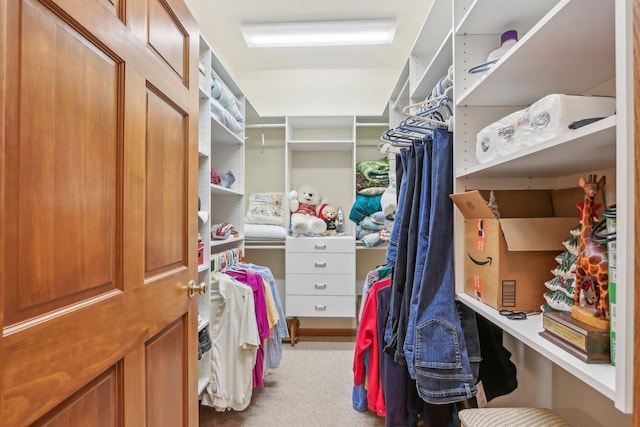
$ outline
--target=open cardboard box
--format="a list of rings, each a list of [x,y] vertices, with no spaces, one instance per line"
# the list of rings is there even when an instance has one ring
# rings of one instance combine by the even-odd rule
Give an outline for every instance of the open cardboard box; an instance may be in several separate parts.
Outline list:
[[[490,191],[470,191],[449,196],[465,218],[464,233],[464,292],[497,309],[526,310],[538,310],[545,301],[543,295],[548,290],[543,283],[554,277],[551,272],[558,264],[553,258],[565,250],[563,243],[570,235],[570,230],[578,224],[580,213],[576,205],[584,201],[584,192],[580,187],[560,190],[497,190],[494,194],[500,216],[498,220],[488,205]]]

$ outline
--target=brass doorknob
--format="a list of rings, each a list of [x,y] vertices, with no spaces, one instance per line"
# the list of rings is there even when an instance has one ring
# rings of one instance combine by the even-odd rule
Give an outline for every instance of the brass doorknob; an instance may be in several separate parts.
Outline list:
[[[194,280],[190,280],[188,283],[188,294],[190,298],[194,297],[196,294],[203,295],[207,292],[207,284],[203,282],[202,283],[198,285]]]

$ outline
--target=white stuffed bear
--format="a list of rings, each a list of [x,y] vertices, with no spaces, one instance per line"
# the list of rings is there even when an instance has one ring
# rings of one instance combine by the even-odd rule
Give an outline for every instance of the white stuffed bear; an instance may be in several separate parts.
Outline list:
[[[291,230],[293,234],[309,234],[322,235],[326,230],[326,225],[325,221],[318,217],[318,210],[322,202],[318,192],[313,186],[305,185],[296,190],[291,191],[289,195],[289,205],[291,213]]]

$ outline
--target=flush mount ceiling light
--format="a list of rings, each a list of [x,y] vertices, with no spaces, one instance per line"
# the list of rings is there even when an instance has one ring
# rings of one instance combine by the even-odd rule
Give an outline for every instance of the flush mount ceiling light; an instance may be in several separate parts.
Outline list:
[[[326,46],[364,45],[379,44],[390,44],[394,39],[396,27],[395,20],[361,20],[357,21],[334,21],[312,22],[266,23],[241,24],[241,30],[248,47],[293,47]]]

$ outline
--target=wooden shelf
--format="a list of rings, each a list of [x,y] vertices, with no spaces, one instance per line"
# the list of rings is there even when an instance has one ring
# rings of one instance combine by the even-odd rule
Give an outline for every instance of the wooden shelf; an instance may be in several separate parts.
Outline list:
[[[200,395],[206,388],[209,383],[209,378],[198,378],[198,395]]]
[[[559,0],[493,0],[489,2],[478,0],[473,1],[455,31],[455,35],[464,34],[483,34],[500,35],[507,30],[514,29],[518,31],[520,38],[540,20]]]
[[[248,250],[277,249],[285,249],[285,240],[277,241],[273,241],[245,241],[245,249]]]
[[[244,236],[240,236],[238,237],[234,237],[227,239],[219,240],[215,240],[215,239],[211,241],[210,245],[212,249],[215,248],[225,246],[231,244],[231,243],[240,242],[244,239]]]
[[[213,184],[210,184],[211,193],[213,194],[222,195],[232,195],[240,197],[243,196],[243,193],[238,191],[234,190],[228,188]]]
[[[572,1],[563,0],[546,15],[509,51],[487,72],[471,85],[456,101],[457,106],[483,106],[528,105],[549,94],[558,93],[581,93],[615,77],[615,51],[614,10],[610,2],[597,0]]]
[[[218,144],[231,144],[240,145],[244,144],[244,140],[239,136],[230,130],[215,117],[212,112],[211,117],[211,138],[213,143]]]
[[[354,140],[291,140],[286,144],[294,151],[351,151],[354,146]]]
[[[441,78],[445,76],[453,62],[452,39],[453,41],[452,32],[450,31],[438,49],[433,56],[419,79],[415,83],[414,87],[412,87],[410,97],[412,101],[419,102],[426,99]]]
[[[469,177],[479,178],[554,177],[579,173],[590,169],[595,170],[616,167],[616,116],[612,116],[575,130],[567,132],[550,140],[524,149],[520,151],[484,164],[480,164],[456,171],[456,178]]]
[[[458,294],[457,299],[520,341],[584,382],[611,400],[615,400],[615,367],[609,364],[587,364],[539,335],[542,329],[542,315],[531,316],[524,320],[512,320],[500,315],[498,311],[466,294]]]

